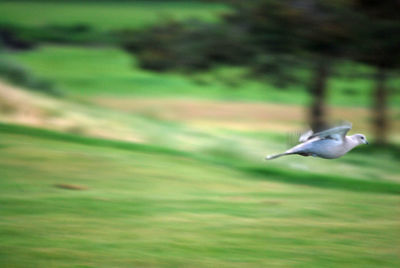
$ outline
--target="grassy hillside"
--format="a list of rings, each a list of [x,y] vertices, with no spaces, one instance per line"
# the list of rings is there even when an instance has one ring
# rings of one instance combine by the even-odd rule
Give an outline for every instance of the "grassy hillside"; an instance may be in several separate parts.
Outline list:
[[[149,267],[257,267],[271,265],[278,267],[324,267],[328,266],[355,267],[377,266],[382,267],[395,267],[399,265],[399,207],[400,197],[396,195],[346,191],[273,182],[276,175],[272,174],[260,180],[258,176],[167,152],[147,152],[140,149],[122,150],[99,144],[86,145],[26,131],[20,133],[4,130],[0,132],[0,184],[1,214],[0,231],[1,243],[0,265],[6,267],[68,267],[72,266],[97,267],[130,267],[134,266]]]
[[[137,28],[156,23],[163,19],[173,18],[178,20],[194,18],[211,21],[216,21],[219,17],[216,15],[228,9],[220,4],[205,3],[189,1],[190,2],[179,1],[175,2],[171,1],[130,1],[125,2],[105,1],[91,1],[53,2],[49,1],[45,2],[23,1],[0,1],[0,23],[7,23],[25,26],[35,26],[58,25],[68,26],[71,25],[86,25],[97,30],[106,30],[130,28]],[[40,16],[37,15],[40,10]]]
[[[265,100],[265,99],[282,101],[291,99],[292,91],[272,91],[278,94],[268,94],[269,91],[274,89],[270,86],[266,87],[260,83],[247,81],[233,88],[229,83],[232,76],[231,70],[221,70],[201,75],[192,76],[176,74],[163,74],[146,71],[139,68],[132,57],[120,50],[111,48],[97,49],[80,47],[54,46],[47,46],[36,50],[13,55],[17,60],[27,66],[36,74],[55,82],[64,92],[86,96],[119,96],[123,97],[130,96],[197,97],[208,99],[220,99]],[[297,101],[306,101],[306,95],[299,92]],[[240,70],[235,71],[240,74]]]
[[[334,113],[356,123],[350,134],[360,132],[365,133],[372,145],[357,148],[342,158],[332,161],[314,158],[307,158],[296,156],[283,158],[273,162],[265,162],[264,155],[285,151],[288,147],[288,138],[284,133],[301,129],[303,112],[300,106],[226,102],[206,102],[182,100],[142,99],[138,98],[115,102],[115,109],[105,108],[94,103],[76,102],[70,99],[55,98],[16,88],[0,83],[0,121],[23,124],[61,131],[71,134],[105,138],[122,141],[128,141],[185,152],[202,159],[205,157],[219,163],[224,163],[234,168],[251,168],[251,172],[283,175],[279,170],[286,170],[285,177],[292,177],[292,182],[309,184],[307,176],[300,178],[299,172],[311,172],[330,180],[326,175],[338,175],[374,183],[385,182],[399,182],[398,147],[390,147],[381,149],[374,147],[372,136],[368,132],[368,119],[366,111],[358,109],[342,108],[333,110]],[[19,128],[19,133],[32,132],[29,128]],[[46,133],[33,132],[44,137],[54,137]],[[332,187],[347,188],[344,183]],[[400,124],[393,124],[394,129],[400,129]],[[357,180],[350,187],[357,188]],[[268,167],[268,170],[259,170],[259,167]],[[392,135],[395,142],[400,136]],[[88,144],[94,142],[82,140]],[[126,145],[117,145],[119,149]]]
[[[47,78],[65,92],[87,96],[101,95],[117,97],[137,96],[166,97],[180,97],[250,101],[265,101],[304,105],[310,100],[304,84],[300,84],[284,89],[279,89],[270,83],[246,78],[246,70],[238,68],[220,68],[202,74],[186,75],[167,73],[163,74],[145,71],[137,67],[135,61],[127,54],[117,49],[109,48],[100,48],[96,49],[80,47],[56,46],[46,46],[39,49],[12,55],[12,57],[27,66],[38,76]],[[352,77],[348,74],[358,73],[361,69],[368,73],[363,66],[344,64],[337,66],[337,75],[332,78],[329,83],[329,100],[332,105],[369,106],[373,87],[373,83],[369,78]],[[390,101],[393,106],[397,106],[400,102],[400,94],[393,94]],[[391,80],[393,89],[397,86],[400,80]]]

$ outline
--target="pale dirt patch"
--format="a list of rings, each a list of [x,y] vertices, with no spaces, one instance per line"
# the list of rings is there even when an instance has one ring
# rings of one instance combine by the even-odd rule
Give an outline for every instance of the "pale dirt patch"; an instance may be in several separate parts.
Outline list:
[[[36,104],[37,100],[35,96],[31,96],[22,91],[16,89],[16,88],[0,83],[0,104],[3,108],[1,109],[2,113],[1,114],[2,118],[7,117],[19,122],[32,125],[39,124],[43,115],[42,109],[39,109]]]
[[[88,108],[84,105],[75,103],[62,99],[57,99],[25,90],[23,90],[0,81],[0,121],[21,124],[58,130],[78,134],[82,134],[105,138],[123,140],[143,143],[144,139],[130,127],[126,126],[126,122],[122,119],[118,120],[107,118],[107,114],[99,110],[98,113],[93,113],[93,109]]]
[[[179,121],[192,125],[229,128],[240,130],[263,130],[286,131],[293,128],[293,125],[299,125],[305,117],[305,108],[297,106],[272,104],[256,103],[224,102],[218,101],[190,100],[152,99],[143,99],[97,98],[95,102],[104,106],[129,112],[136,113],[162,120]]]
[[[285,132],[296,131],[305,126],[305,122],[307,118],[307,109],[301,106],[281,104],[263,103],[249,103],[195,100],[169,99],[123,98],[96,98],[95,103],[111,108],[159,119],[182,122],[193,126],[210,127],[218,127],[246,131],[260,131]],[[371,112],[365,108],[339,107],[329,107],[328,113],[332,120],[347,120],[353,122],[354,130],[364,131],[370,129]],[[400,130],[400,120],[392,120],[392,130],[395,132]],[[390,114],[392,118],[396,117],[396,111],[392,110]]]

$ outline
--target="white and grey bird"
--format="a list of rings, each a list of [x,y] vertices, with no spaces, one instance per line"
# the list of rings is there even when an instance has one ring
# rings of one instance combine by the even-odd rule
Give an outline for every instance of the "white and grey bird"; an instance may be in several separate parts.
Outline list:
[[[282,156],[295,154],[303,156],[311,156],[329,159],[339,158],[360,144],[368,144],[366,137],[362,134],[357,134],[349,136],[346,136],[347,132],[351,129],[352,125],[351,123],[345,123],[345,124],[315,133],[311,129],[299,137],[299,142],[301,143],[283,153],[274,155],[270,155],[265,158],[268,160],[274,159]]]

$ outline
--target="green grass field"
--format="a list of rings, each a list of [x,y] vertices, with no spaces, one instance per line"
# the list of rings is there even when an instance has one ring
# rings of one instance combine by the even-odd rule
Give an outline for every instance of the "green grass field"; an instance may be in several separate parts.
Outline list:
[[[189,75],[170,73],[163,74],[146,71],[138,68],[134,58],[120,50],[112,48],[93,48],[62,46],[45,46],[35,50],[11,55],[14,59],[30,68],[34,74],[48,79],[55,82],[56,86],[65,92],[83,96],[105,95],[114,97],[119,96],[124,97],[128,96],[179,97],[249,101],[264,101],[305,105],[310,99],[304,85],[291,86],[284,89],[278,89],[272,84],[265,81],[256,81],[245,78],[246,70],[239,68],[219,68],[205,73]],[[337,66],[337,73],[342,75],[335,75],[329,82],[329,102],[334,105],[361,106],[369,106],[373,87],[372,80],[365,78],[353,78],[343,75],[363,70],[368,73],[364,67],[351,64],[342,64]],[[393,94],[390,100],[391,106],[398,106],[400,102],[400,94]],[[394,89],[400,83],[400,79],[390,81]]]
[[[68,2],[63,2],[1,1],[0,4],[0,23],[7,23],[25,26],[37,26],[60,25],[64,26],[75,25],[86,25],[98,30],[106,30],[132,28],[137,28],[153,24],[166,19],[172,19],[181,20],[193,18],[210,21],[218,21],[217,15],[228,10],[225,6],[218,4],[195,2],[168,2],[158,1],[104,2],[90,2],[86,1]]]
[[[52,134],[43,135],[27,129],[21,134],[16,127],[3,127],[0,136],[0,201],[0,229],[1,241],[0,266],[5,267],[242,267],[399,267],[399,244],[400,196],[386,193],[372,193],[293,184],[279,183],[273,175],[260,176],[166,151],[155,152],[144,148],[119,149],[100,142],[90,145]],[[64,187],[74,187],[79,190],[72,190]]]
[[[279,100],[283,101],[291,99],[292,91],[276,91],[277,94],[268,94],[273,88],[267,85],[267,89],[261,83],[246,81],[234,88],[229,83],[232,76],[231,69],[225,70],[223,69],[208,73],[189,76],[185,75],[170,73],[163,74],[146,71],[139,68],[133,58],[123,51],[112,48],[106,48],[94,49],[81,47],[55,46],[48,46],[35,50],[16,54],[12,56],[32,70],[34,74],[48,79],[55,82],[57,86],[65,92],[85,96],[130,96],[191,97],[210,99],[265,100]],[[299,92],[297,101],[305,101],[307,96]],[[240,69],[235,72],[241,73]]]
[[[134,57],[115,47],[41,44],[35,49],[27,51],[7,51],[4,59],[27,68],[25,80],[49,81],[65,96],[56,97],[12,86],[0,79],[0,267],[183,267],[317,267],[400,267],[400,169],[399,162],[400,96],[397,89],[400,85],[399,78],[390,80],[391,146],[375,147],[371,128],[371,94],[374,84],[368,77],[373,73],[367,67],[346,62],[338,62],[328,83],[328,99],[331,117],[353,121],[354,127],[349,134],[365,133],[371,145],[358,147],[340,159],[330,160],[309,157],[291,156],[267,162],[264,157],[287,149],[287,132],[301,129],[306,117],[305,108],[311,99],[305,87],[309,73],[302,71],[304,83],[282,89],[277,88],[269,81],[260,81],[250,78],[247,69],[221,66],[207,72],[192,74],[150,72],[140,69]],[[171,18],[178,20],[193,18],[209,21],[218,21],[218,15],[229,10],[225,6],[208,2],[116,1],[27,1],[0,1],[0,22],[24,26],[29,30],[45,26],[89,25],[95,34],[127,28],[140,28]]]

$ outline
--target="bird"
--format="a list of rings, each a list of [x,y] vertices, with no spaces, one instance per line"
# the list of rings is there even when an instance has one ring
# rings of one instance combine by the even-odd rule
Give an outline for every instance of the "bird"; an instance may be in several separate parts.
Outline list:
[[[300,136],[299,141],[301,143],[293,147],[283,153],[267,156],[265,160],[269,160],[288,155],[295,155],[319,157],[326,159],[333,159],[341,157],[357,146],[363,144],[368,144],[368,142],[365,135],[361,134],[355,134],[350,136],[346,136],[347,132],[353,127],[350,121],[334,127],[315,133],[311,130],[309,130]]]

